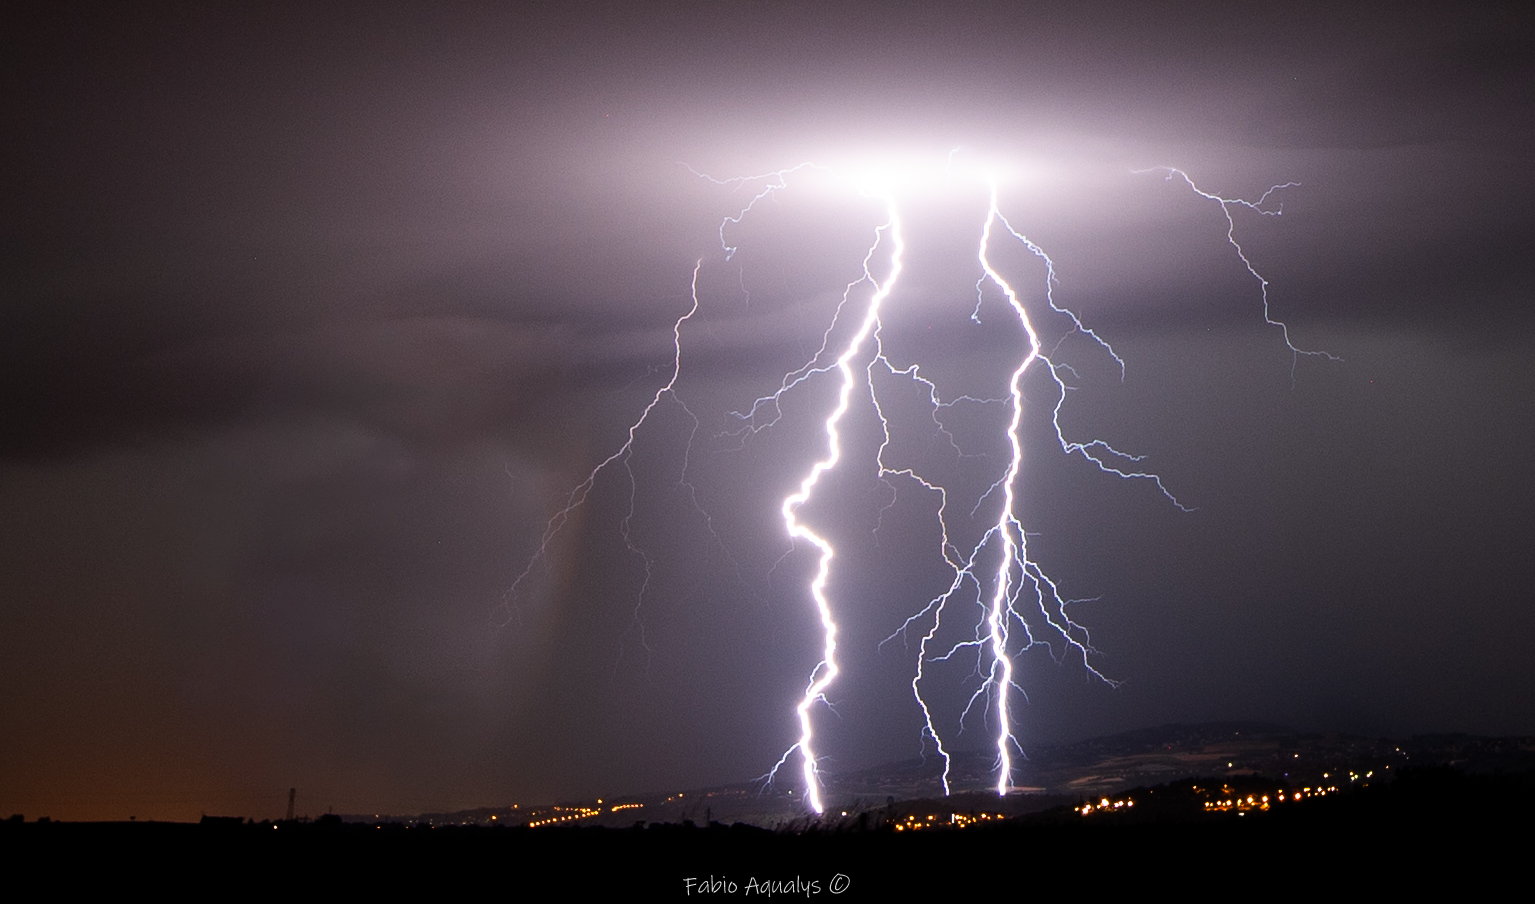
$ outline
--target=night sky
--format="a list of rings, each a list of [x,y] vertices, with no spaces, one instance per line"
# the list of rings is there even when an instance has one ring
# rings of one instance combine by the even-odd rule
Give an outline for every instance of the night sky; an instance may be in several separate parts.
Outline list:
[[[280,815],[294,786],[301,812],[409,812],[717,784],[763,774],[795,738],[793,709],[819,653],[805,548],[791,551],[777,508],[815,457],[832,381],[807,382],[772,429],[733,438],[731,417],[812,355],[882,213],[844,185],[793,185],[728,235],[742,250],[727,264],[718,229],[745,196],[707,180],[864,155],[942,161],[952,148],[1017,167],[1004,212],[1055,260],[1058,298],[1115,347],[1126,371],[1077,335],[1059,349],[1079,376],[1061,419],[1068,432],[1140,453],[1192,513],[1181,512],[1146,482],[1108,478],[1037,430],[1052,401],[1044,383],[1029,384],[1019,509],[1035,556],[1063,586],[1118,689],[1090,679],[1079,656],[1019,656],[1018,737],[1028,747],[1179,720],[1249,719],[1364,734],[1535,734],[1535,517],[1531,239],[1535,228],[1535,16],[1526,5],[1137,3],[288,5],[12,4],[0,48],[0,345],[0,812],[69,819]],[[874,479],[877,424],[866,405],[849,415],[849,456],[807,518],[835,533],[844,672],[819,720],[827,770],[850,770],[919,754],[911,652],[880,642],[937,592],[931,500]],[[1020,338],[996,301],[972,324],[984,190],[915,199],[907,213],[911,267],[890,303],[887,351],[960,392],[1001,394]],[[515,602],[504,599],[558,505],[608,455],[672,371],[672,335],[699,259],[699,313],[684,325],[676,397],[658,405],[633,444],[632,554],[619,530],[632,494],[624,469],[605,470]],[[1343,359],[1292,358],[1227,240],[1220,208],[1142,168],[1178,165],[1209,191],[1252,198],[1285,181],[1282,217],[1236,216],[1236,230],[1296,345]],[[984,480],[962,483],[969,506],[997,473],[996,408],[954,421]],[[1031,257],[1008,252],[1026,296],[1043,286]],[[977,716],[952,746],[984,750],[991,732]],[[902,435],[902,454],[937,455],[921,431]],[[943,705],[964,704],[959,672]]]

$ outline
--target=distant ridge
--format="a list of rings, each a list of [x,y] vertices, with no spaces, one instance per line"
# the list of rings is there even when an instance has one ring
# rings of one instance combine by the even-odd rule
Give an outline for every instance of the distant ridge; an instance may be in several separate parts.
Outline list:
[[[1302,784],[1336,781],[1336,776],[1388,776],[1406,766],[1448,766],[1472,773],[1535,770],[1535,737],[1485,738],[1462,734],[1419,735],[1408,739],[1386,739],[1336,733],[1303,732],[1274,722],[1224,721],[1193,724],[1167,723],[1059,745],[1037,745],[1015,763],[1015,793],[1005,809],[1028,813],[1059,802],[1187,778],[1260,775]],[[791,787],[770,788],[753,781],[675,792],[658,792],[536,806],[502,806],[406,816],[346,814],[344,821],[440,825],[513,825],[561,823],[626,827],[639,822],[741,822],[774,828],[804,817],[804,806]],[[828,809],[853,811],[895,803],[940,798],[939,759],[933,756],[896,761],[846,773],[825,773]],[[962,751],[952,754],[950,779],[955,801],[994,802],[994,753]]]

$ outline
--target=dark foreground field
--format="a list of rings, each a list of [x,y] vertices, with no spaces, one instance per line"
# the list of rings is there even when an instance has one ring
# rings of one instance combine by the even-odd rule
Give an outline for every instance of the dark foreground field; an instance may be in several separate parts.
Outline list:
[[[196,886],[208,894],[263,890],[344,893],[363,889],[455,893],[464,881],[493,882],[498,895],[569,892],[583,899],[638,895],[787,898],[906,897],[913,893],[1093,891],[1163,888],[1210,894],[1412,891],[1447,883],[1462,893],[1525,873],[1535,837],[1529,822],[1535,786],[1531,775],[1471,776],[1440,770],[1402,776],[1397,781],[1269,812],[1210,813],[1194,809],[1175,786],[1139,790],[1163,801],[1128,812],[1083,817],[1073,809],[962,830],[896,831],[872,811],[862,828],[786,833],[745,826],[653,824],[632,828],[437,828],[339,823],[65,823],[9,822],[0,825],[0,845],[14,877],[31,871],[52,878],[60,889],[84,883],[174,893]]]

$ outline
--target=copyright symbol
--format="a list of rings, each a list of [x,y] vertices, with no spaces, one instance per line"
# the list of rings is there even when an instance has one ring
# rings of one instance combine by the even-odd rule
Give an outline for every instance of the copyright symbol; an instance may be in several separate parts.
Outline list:
[[[838,873],[830,881],[828,887],[829,891],[833,894],[839,894],[846,891],[850,884],[850,878],[844,874]]]

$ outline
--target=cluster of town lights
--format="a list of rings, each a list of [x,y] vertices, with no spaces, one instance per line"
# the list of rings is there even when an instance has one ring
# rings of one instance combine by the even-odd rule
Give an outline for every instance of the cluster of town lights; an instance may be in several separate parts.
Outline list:
[[[1089,815],[1095,812],[1121,810],[1131,808],[1135,805],[1133,799],[1111,800],[1107,798],[1101,798],[1097,804],[1089,802],[1084,804],[1079,811],[1084,816]]]
[[[552,809],[559,812],[554,815],[541,819],[529,821],[526,825],[530,828],[562,823],[601,815],[603,807],[573,807],[569,808],[556,806]],[[608,806],[608,812],[614,812],[645,807],[643,803],[632,802]],[[600,805],[604,802],[599,799],[596,803]]]
[[[1203,808],[1207,811],[1234,811],[1242,812],[1254,810],[1265,811],[1270,809],[1271,795],[1250,795],[1244,798],[1234,797],[1222,800],[1206,801]],[[1324,787],[1307,787],[1297,791],[1288,792],[1278,791],[1273,797],[1273,803],[1289,801],[1294,802],[1307,798],[1325,795],[1338,792],[1337,786]]]
[[[1283,802],[1296,802],[1304,799],[1339,793],[1336,786],[1304,787],[1298,790],[1280,790],[1271,794],[1255,794],[1244,796],[1234,794],[1233,789],[1228,785],[1221,788],[1221,795],[1231,795],[1203,802],[1204,812],[1227,812],[1268,811],[1271,806]],[[1135,806],[1135,802],[1132,798],[1112,799],[1104,796],[1096,802],[1086,802],[1077,807],[1077,812],[1084,816],[1107,812],[1126,811]],[[1361,776],[1351,773],[1351,780],[1373,776],[1373,771]],[[1206,790],[1197,786],[1192,789],[1197,793],[1202,793]]]
[[[1002,814],[966,814],[950,813],[946,820],[940,821],[939,815],[931,814],[923,818],[913,815],[908,815],[905,820],[894,825],[894,830],[898,832],[939,829],[960,829],[994,821],[1000,821],[1004,818]]]
[[[600,815],[600,808],[577,807],[563,813],[540,820],[531,821],[527,824],[530,828],[565,822]],[[556,807],[555,809],[562,811],[567,808]]]

